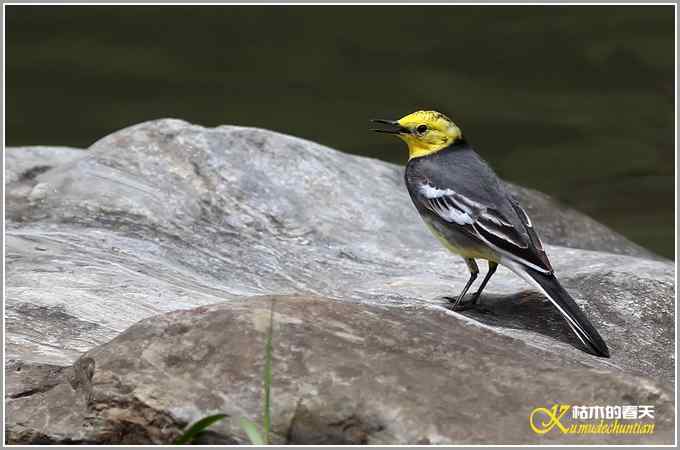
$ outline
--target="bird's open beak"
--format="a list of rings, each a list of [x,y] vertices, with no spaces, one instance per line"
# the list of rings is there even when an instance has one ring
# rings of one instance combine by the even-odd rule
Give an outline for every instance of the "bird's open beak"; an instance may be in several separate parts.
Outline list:
[[[392,134],[400,134],[409,133],[409,131],[398,123],[398,121],[394,121],[381,119],[372,119],[371,122],[381,124],[385,126],[378,128],[372,128],[371,131]]]

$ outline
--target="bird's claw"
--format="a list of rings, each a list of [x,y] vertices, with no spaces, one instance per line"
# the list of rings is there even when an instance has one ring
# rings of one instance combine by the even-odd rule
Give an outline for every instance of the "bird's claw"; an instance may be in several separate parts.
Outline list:
[[[491,310],[482,305],[477,301],[479,297],[474,296],[468,301],[463,300],[459,302],[457,297],[444,296],[443,298],[449,301],[450,305],[447,306],[447,308],[453,311],[459,312],[469,310],[474,310],[481,313],[491,313]]]

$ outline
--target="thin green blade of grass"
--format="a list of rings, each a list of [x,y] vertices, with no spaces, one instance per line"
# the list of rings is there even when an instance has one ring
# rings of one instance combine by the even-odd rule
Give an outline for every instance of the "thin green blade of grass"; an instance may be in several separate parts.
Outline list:
[[[195,437],[206,429],[214,423],[220,421],[228,416],[225,414],[216,414],[209,416],[205,417],[196,422],[192,425],[180,436],[174,441],[174,445],[182,445],[191,443]]]
[[[267,445],[270,441],[271,421],[271,396],[272,374],[272,356],[273,352],[272,348],[273,332],[274,306],[274,300],[272,300],[270,310],[270,321],[266,341],[266,347],[264,373],[264,383],[265,393],[263,417],[263,424],[264,440]]]
[[[248,437],[253,445],[265,445],[266,443],[256,424],[253,422],[245,418],[241,418],[240,421],[241,428],[245,431]]]

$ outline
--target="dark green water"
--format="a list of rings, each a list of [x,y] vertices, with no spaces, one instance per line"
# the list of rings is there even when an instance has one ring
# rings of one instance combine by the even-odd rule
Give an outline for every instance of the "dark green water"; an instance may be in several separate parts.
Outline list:
[[[367,132],[369,117],[397,118],[416,109],[437,109],[450,115],[477,149],[507,179],[547,193],[611,226],[631,239],[669,258],[674,254],[674,19],[672,6],[548,7],[449,6],[445,7],[288,7],[54,7],[9,6],[6,10],[7,145],[54,144],[85,147],[106,134],[134,123],[162,117],[174,117],[205,125],[236,124],[264,127],[312,139],[343,151],[404,163],[407,153],[402,143]]]

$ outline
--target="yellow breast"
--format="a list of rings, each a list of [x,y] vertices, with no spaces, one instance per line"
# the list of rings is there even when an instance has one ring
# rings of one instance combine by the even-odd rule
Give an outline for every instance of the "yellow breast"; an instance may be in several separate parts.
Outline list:
[[[498,256],[490,249],[482,247],[477,247],[463,248],[451,242],[431,225],[426,220],[426,225],[435,237],[451,252],[464,258],[483,259],[495,262],[498,262]]]

